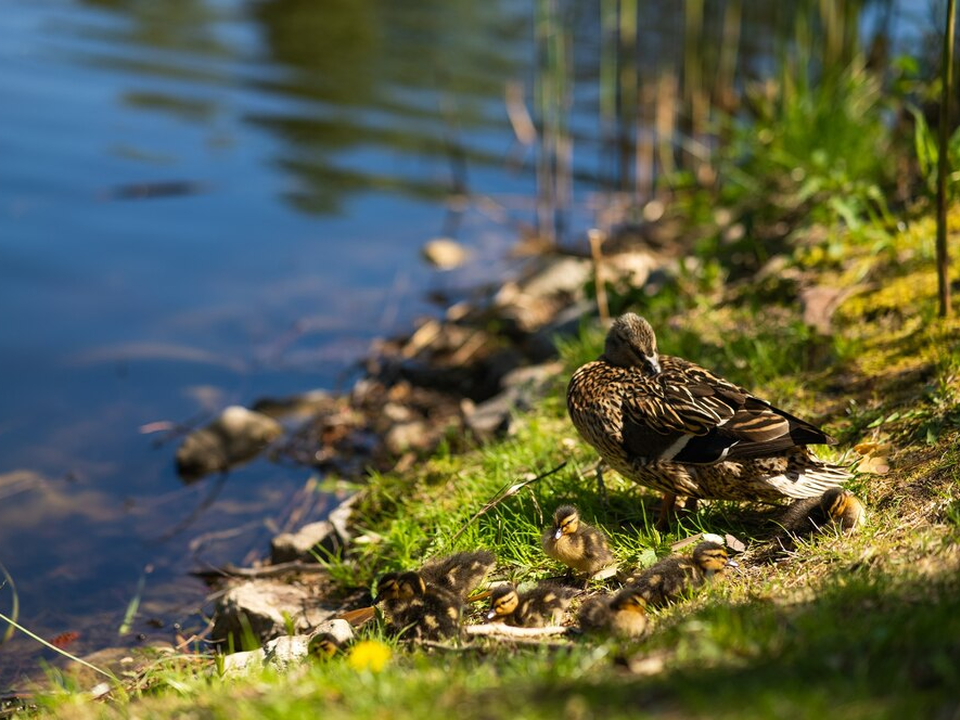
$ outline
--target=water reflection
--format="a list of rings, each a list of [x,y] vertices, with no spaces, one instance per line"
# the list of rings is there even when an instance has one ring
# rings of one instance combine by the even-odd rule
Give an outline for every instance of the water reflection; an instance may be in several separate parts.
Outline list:
[[[186,573],[199,565],[247,561],[266,550],[271,532],[321,516],[330,498],[309,483],[309,470],[256,461],[221,480],[181,487],[173,468],[174,439],[155,446],[158,435],[137,430],[190,420],[201,424],[224,405],[330,386],[373,336],[406,324],[426,307],[423,290],[438,281],[419,261],[417,249],[443,222],[447,194],[462,187],[467,166],[471,191],[527,192],[530,178],[507,173],[500,159],[512,140],[501,102],[504,81],[522,70],[530,19],[524,4],[430,3],[405,12],[390,3],[234,2],[90,0],[54,4],[8,1],[0,34],[0,146],[0,414],[0,557],[17,583],[23,624],[46,637],[79,632],[68,650],[81,655],[106,645],[136,642],[137,633],[170,641],[172,623],[189,621],[206,590]],[[53,655],[19,634],[0,648],[0,690]],[[145,583],[140,613],[129,635],[117,632],[142,576]],[[10,610],[10,587],[0,590],[0,611]]]
[[[247,119],[284,139],[285,145],[275,162],[298,179],[297,188],[288,195],[298,208],[314,212],[336,212],[346,195],[358,191],[379,190],[404,193],[428,200],[437,200],[457,189],[458,178],[450,169],[455,162],[494,167],[502,164],[503,145],[491,149],[477,142],[483,129],[505,130],[505,116],[498,104],[505,82],[521,70],[509,49],[529,32],[528,22],[504,9],[504,3],[426,2],[412,6],[388,2],[357,3],[345,0],[327,5],[301,0],[264,2],[254,9],[263,29],[264,52],[287,71],[282,79],[260,83],[260,88],[309,101],[292,113],[253,113]],[[390,152],[390,161],[374,168],[365,158],[368,152]]]

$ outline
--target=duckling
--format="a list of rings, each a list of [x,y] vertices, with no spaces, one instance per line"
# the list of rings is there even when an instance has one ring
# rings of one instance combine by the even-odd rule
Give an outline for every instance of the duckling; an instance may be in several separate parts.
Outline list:
[[[437,640],[458,634],[460,626],[461,599],[452,593],[440,587],[428,587],[421,576],[415,571],[400,573],[388,573],[378,581],[375,602],[382,605],[388,624],[388,629],[403,639],[424,640]]]
[[[729,557],[725,548],[718,543],[707,541],[698,544],[690,558],[676,555],[665,558],[639,574],[628,578],[627,585],[636,589],[649,605],[656,607],[662,607],[676,600],[691,589],[699,587],[715,576],[721,574],[729,567],[738,567],[737,563]]]
[[[787,508],[776,521],[783,531],[792,536],[810,535],[819,532],[832,525],[839,526],[844,533],[852,533],[865,523],[865,511],[861,502],[851,491],[841,488],[830,488],[817,498],[808,498],[796,501]]]
[[[581,521],[578,509],[571,505],[562,505],[556,509],[553,518],[553,526],[544,532],[542,538],[542,546],[548,556],[566,565],[575,571],[591,576],[604,567],[613,563],[615,559],[608,548],[607,539],[601,531]]]
[[[612,596],[591,598],[581,606],[578,616],[579,623],[582,631],[607,633],[622,638],[637,638],[643,635],[647,627],[648,621],[646,614],[646,601],[639,588],[628,586]]]
[[[845,534],[850,534],[855,532],[866,523],[866,512],[862,502],[851,491],[841,488],[832,488],[824,492],[821,498],[821,506],[825,508],[829,517],[838,525]]]
[[[513,584],[506,584],[493,589],[490,599],[490,608],[487,616],[488,620],[499,619],[509,625],[520,627],[541,627],[559,622],[563,612],[576,594],[574,590],[551,583],[543,583],[521,594]]]
[[[340,642],[334,634],[329,632],[322,632],[310,638],[308,645],[308,651],[309,655],[323,659],[331,658],[338,653],[341,647]]]
[[[488,550],[479,550],[458,553],[442,558],[431,560],[420,569],[419,573],[428,587],[441,588],[464,600],[476,590],[496,564],[496,556]]]

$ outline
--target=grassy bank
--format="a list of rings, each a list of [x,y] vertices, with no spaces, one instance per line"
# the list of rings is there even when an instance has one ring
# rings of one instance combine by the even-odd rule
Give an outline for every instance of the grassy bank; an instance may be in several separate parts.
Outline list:
[[[678,270],[655,291],[608,288],[610,309],[641,311],[658,331],[660,351],[693,359],[791,412],[823,425],[840,443],[821,454],[858,469],[850,487],[865,501],[869,524],[853,537],[827,533],[786,553],[771,552],[771,509],[727,502],[702,503],[696,512],[682,515],[668,535],[653,529],[657,498],[609,471],[598,483],[596,454],[575,435],[562,398],[568,377],[579,364],[598,356],[603,338],[601,328],[586,321],[578,338],[561,343],[564,369],[538,408],[520,417],[512,436],[457,455],[442,448],[404,472],[371,476],[353,519],[363,541],[329,564],[330,575],[344,595],[357,594],[383,572],[418,566],[432,556],[484,547],[500,559],[493,577],[521,582],[559,575],[562,569],[543,555],[538,542],[555,506],[573,501],[587,520],[605,529],[621,567],[648,565],[678,541],[701,532],[728,533],[747,543],[740,570],[681,604],[651,614],[654,630],[642,641],[625,643],[584,638],[520,645],[480,639],[427,648],[397,644],[374,624],[363,627],[354,649],[281,676],[268,672],[239,680],[223,680],[215,658],[203,654],[164,656],[127,678],[106,703],[76,693],[43,696],[42,706],[65,717],[284,717],[418,718],[443,712],[463,718],[720,717],[956,717],[960,708],[960,489],[960,320],[938,319],[931,193],[927,126],[890,120],[907,117],[911,91],[882,92],[882,78],[856,57],[813,83],[809,62],[791,59],[779,80],[751,88],[745,99],[753,117],[721,127],[727,137],[706,172],[678,171],[669,177],[665,221],[677,220]],[[887,81],[915,82],[906,71]],[[960,213],[951,217],[955,239]],[[479,608],[467,620],[479,623]]]
[[[598,353],[603,334],[592,325],[561,350],[567,368],[539,408],[523,416],[516,435],[460,455],[438,452],[411,471],[374,477],[363,493],[356,522],[368,541],[329,569],[344,590],[368,586],[380,572],[419,565],[433,555],[480,547],[492,548],[500,558],[495,578],[525,581],[561,573],[539,548],[540,532],[557,504],[572,501],[608,533],[621,566],[648,564],[674,541],[702,531],[733,534],[748,543],[741,571],[679,605],[652,614],[655,629],[643,642],[553,641],[539,645],[516,645],[478,639],[440,649],[400,646],[371,625],[360,631],[387,660],[381,669],[348,652],[282,676],[267,672],[244,680],[221,680],[213,658],[198,656],[159,659],[145,671],[124,679],[127,696],[103,704],[72,693],[42,699],[57,715],[124,717],[420,717],[439,712],[465,717],[826,717],[953,717],[960,708],[960,507],[960,321],[936,320],[936,285],[930,261],[933,222],[922,217],[890,238],[881,253],[849,241],[843,262],[825,265],[795,252],[777,281],[753,283],[749,295],[735,284],[708,288],[696,277],[639,304],[659,330],[661,351],[691,357],[796,413],[815,419],[842,441],[828,452],[836,461],[861,463],[852,487],[865,500],[870,523],[855,537],[826,534],[770,561],[768,509],[733,503],[702,503],[697,513],[683,516],[669,536],[652,529],[656,497],[609,472],[604,474],[606,497],[598,491],[595,455],[577,436],[565,414],[563,391],[571,369]],[[810,330],[778,284],[802,270],[808,283],[856,289],[839,304],[828,336]],[[479,515],[482,508],[513,485],[545,474]]]

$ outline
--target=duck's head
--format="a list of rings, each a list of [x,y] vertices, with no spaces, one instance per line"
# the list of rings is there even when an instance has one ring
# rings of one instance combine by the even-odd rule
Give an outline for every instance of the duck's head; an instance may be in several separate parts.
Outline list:
[[[606,337],[604,355],[605,360],[613,365],[626,368],[638,368],[653,377],[661,372],[655,334],[651,326],[645,319],[634,313],[627,313],[615,319]]]
[[[426,589],[423,579],[415,572],[394,573],[386,573],[378,580],[374,602],[378,603],[384,600],[406,600],[425,593]]]
[[[694,562],[706,573],[721,573],[726,569],[739,567],[738,563],[730,558],[726,549],[721,544],[709,541],[698,544],[694,550],[693,555]]]
[[[509,615],[515,611],[519,603],[519,597],[516,589],[512,584],[507,584],[496,588],[492,591],[489,611],[487,615],[488,620]]]
[[[576,533],[579,528],[580,517],[577,508],[571,505],[562,505],[556,509],[553,518],[554,539],[558,540],[564,535],[571,535]]]
[[[855,499],[852,492],[838,487],[834,487],[825,491],[821,497],[820,506],[825,515],[835,520],[842,519]]]
[[[851,491],[840,488],[830,488],[821,495],[820,506],[825,515],[843,528],[845,532],[851,532],[865,522],[865,513],[862,503]]]
[[[645,614],[647,605],[646,601],[642,595],[640,588],[630,587],[628,586],[619,592],[611,598],[610,605],[611,610],[618,613],[623,612],[641,614]]]
[[[328,632],[322,632],[310,638],[308,645],[308,650],[309,654],[317,657],[326,658],[334,656],[340,648],[340,643],[336,636]]]

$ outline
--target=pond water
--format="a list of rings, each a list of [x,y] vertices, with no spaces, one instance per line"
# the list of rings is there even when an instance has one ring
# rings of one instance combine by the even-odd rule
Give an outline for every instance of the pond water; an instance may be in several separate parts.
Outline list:
[[[402,13],[393,2],[219,2],[212,0],[59,2],[24,0],[4,3],[0,42],[0,559],[16,585],[22,623],[46,638],[77,631],[67,650],[79,654],[145,634],[172,639],[171,623],[186,622],[202,602],[206,588],[185,574],[193,567],[247,559],[265,550],[271,531],[284,525],[312,473],[307,469],[256,462],[232,473],[216,495],[210,479],[187,487],[174,474],[173,443],[139,429],[151,423],[197,421],[225,405],[334,385],[373,337],[409,326],[415,316],[427,312],[426,291],[464,283],[470,278],[442,276],[423,265],[418,254],[422,242],[449,230],[447,200],[453,186],[449,148],[459,146],[466,160],[470,191],[529,196],[533,177],[505,165],[512,138],[502,101],[504,83],[524,76],[531,32],[529,11],[520,3],[424,2]],[[510,234],[467,212],[456,230],[481,258],[500,258]],[[22,670],[36,669],[39,647],[19,633],[0,649],[0,690]],[[127,637],[117,633],[144,577],[140,610]],[[11,613],[10,584],[0,590],[0,612]]]
[[[514,80],[531,89],[534,60],[534,2],[429,0],[403,6],[388,0],[259,0],[5,0],[0,28],[0,561],[14,584],[21,623],[46,638],[77,632],[67,649],[78,654],[147,637],[171,640],[174,622],[195,626],[206,588],[187,574],[193,568],[260,557],[275,529],[323,514],[323,497],[299,517],[311,470],[256,461],[231,473],[224,483],[182,484],[172,465],[176,441],[142,430],[155,423],[198,423],[226,405],[334,386],[372,338],[408,327],[416,316],[433,312],[427,292],[457,288],[508,269],[504,252],[517,235],[511,225],[473,206],[451,215],[451,194],[460,187],[498,200],[509,218],[531,222],[535,180],[529,153],[519,152],[504,106],[504,87]],[[590,81],[577,93],[572,111],[578,201],[604,185],[592,177],[603,168],[595,92]],[[595,79],[599,42],[599,2],[577,3],[566,20],[576,29],[575,76]],[[0,647],[0,692],[55,656],[19,633]],[[440,275],[418,259],[421,244],[439,234],[456,234],[480,260],[463,271]],[[682,21],[664,2],[649,28],[662,44],[644,47],[652,57],[673,49]],[[9,580],[0,590],[0,612],[10,615],[14,594]],[[120,632],[128,606],[139,595],[140,606],[128,633]],[[745,44],[770,40],[762,33],[744,32]]]

